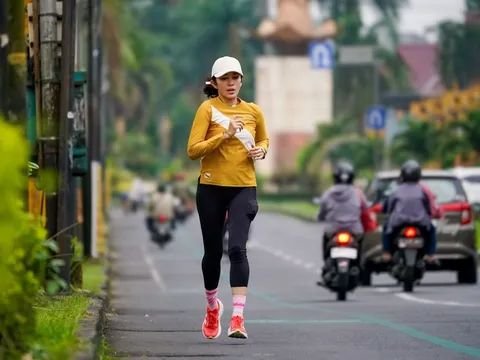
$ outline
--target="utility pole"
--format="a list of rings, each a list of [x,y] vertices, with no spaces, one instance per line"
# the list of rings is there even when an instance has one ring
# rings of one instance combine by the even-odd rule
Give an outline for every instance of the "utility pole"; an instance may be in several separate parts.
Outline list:
[[[88,0],[89,35],[88,36],[89,47],[88,78],[87,84],[88,88],[88,154],[89,158],[88,173],[84,178],[84,252],[86,256],[96,256],[97,223],[97,209],[96,204],[97,200],[97,187],[98,173],[101,169],[100,165],[101,155],[100,151],[101,129],[100,117],[101,79],[101,47],[100,40],[101,18],[101,0]]]
[[[72,245],[71,241],[73,236],[75,223],[76,222],[75,213],[76,206],[74,181],[71,170],[72,162],[72,132],[74,116],[72,109],[73,107],[73,76],[75,52],[75,14],[76,6],[75,1],[69,0],[63,0],[62,33],[61,81],[60,110],[59,133],[58,174],[57,219],[58,235],[57,240],[64,264],[62,270],[62,278],[66,280],[70,284],[70,276]]]
[[[57,13],[56,0],[37,0],[38,4],[38,16],[40,53],[35,55],[39,57],[40,65],[40,78],[35,80],[40,82],[40,99],[41,105],[39,121],[39,162],[48,183],[44,185],[48,187],[46,201],[47,223],[46,225],[49,237],[55,237],[57,230],[57,184],[55,179],[58,166],[57,160],[58,154],[58,128],[60,84],[58,76],[58,68],[59,60],[57,56],[58,52],[59,40],[57,37]]]
[[[71,237],[74,220],[73,211],[75,205],[72,186],[72,179],[70,171],[70,153],[69,144],[72,124],[68,114],[72,106],[72,79],[74,48],[74,41],[72,31],[74,24],[75,4],[73,0],[66,0],[58,3],[63,8],[58,8],[56,0],[34,0],[33,7],[34,16],[39,20],[33,24],[38,24],[39,44],[34,63],[37,64],[36,79],[39,83],[40,93],[35,94],[40,98],[38,144],[39,142],[39,162],[44,174],[50,174],[46,178],[47,196],[46,202],[47,214],[47,229],[49,236],[56,239],[59,249],[59,256],[64,262],[61,269],[61,276],[66,283],[70,285],[71,252]],[[60,22],[60,13],[63,13],[63,22]],[[58,39],[60,32],[62,37]],[[38,75],[38,63],[40,66]]]

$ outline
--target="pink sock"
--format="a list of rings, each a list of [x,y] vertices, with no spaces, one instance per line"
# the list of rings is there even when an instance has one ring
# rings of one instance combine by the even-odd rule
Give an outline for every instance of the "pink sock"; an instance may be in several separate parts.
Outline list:
[[[232,316],[239,316],[243,317],[243,313],[246,301],[246,296],[244,295],[233,295],[233,312]]]
[[[205,290],[206,297],[207,301],[207,306],[211,309],[215,309],[218,305],[217,301],[218,289],[215,289],[211,290]]]

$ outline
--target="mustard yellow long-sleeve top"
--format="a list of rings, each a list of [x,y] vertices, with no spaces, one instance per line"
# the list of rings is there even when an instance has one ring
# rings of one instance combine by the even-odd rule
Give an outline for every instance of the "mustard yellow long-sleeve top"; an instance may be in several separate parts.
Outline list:
[[[193,160],[201,158],[200,183],[223,186],[243,187],[256,186],[256,180],[254,162],[248,155],[248,148],[255,146],[261,147],[267,152],[269,141],[265,121],[260,108],[255,103],[248,103],[242,100],[236,105],[232,106],[225,103],[217,97],[205,101],[200,105],[194,118],[187,146],[188,156]],[[244,122],[244,129],[231,138],[224,139],[224,133],[228,128],[229,120],[235,116],[240,116]]]

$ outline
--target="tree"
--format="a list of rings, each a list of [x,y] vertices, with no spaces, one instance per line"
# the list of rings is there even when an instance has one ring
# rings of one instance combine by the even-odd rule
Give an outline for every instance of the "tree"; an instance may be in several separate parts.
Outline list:
[[[24,28],[25,30],[24,1],[0,1],[0,95],[0,115],[3,114],[8,121],[20,122],[25,121],[26,117],[25,106],[26,66]]]
[[[379,163],[379,159],[374,156],[383,146],[380,140],[356,137],[355,134],[363,133],[363,114],[366,108],[374,102],[373,70],[371,65],[351,67],[338,67],[335,72],[335,90],[334,99],[335,119],[331,125],[321,125],[314,141],[305,148],[299,160],[300,169],[304,172],[310,172],[321,167],[324,160],[328,159],[332,161],[345,157],[353,161],[358,168],[364,171]],[[378,69],[380,80],[383,86],[392,89],[403,89],[407,87],[407,78],[404,66],[394,52],[386,48],[382,48],[378,40],[378,34],[381,29],[387,29],[392,47],[396,48],[398,37],[396,29],[399,8],[408,2],[404,0],[377,0],[373,2],[382,16],[379,22],[365,32],[362,23],[359,0],[317,0],[339,24],[340,32],[336,40],[341,45],[364,44],[377,46],[377,57],[381,63]]]
[[[480,0],[466,0],[467,11],[480,11]]]
[[[424,121],[418,121],[414,119],[408,119],[406,130],[396,136],[393,141],[390,151],[393,162],[398,165],[411,158],[415,159],[422,163],[424,163],[437,158],[438,153],[440,130],[430,122]]]
[[[442,165],[446,167],[454,166],[458,162],[472,162],[476,164],[480,164],[480,144],[478,140],[480,137],[480,111],[476,111],[470,112],[465,120],[460,120],[447,124],[441,133],[440,144]]]
[[[439,25],[439,43],[440,53],[439,58],[440,64],[440,71],[443,81],[447,87],[458,86],[464,88],[477,81],[480,80],[480,71],[478,64],[480,61],[480,25],[449,22],[445,22]]]
[[[157,154],[158,161],[177,156],[185,159],[185,143],[195,109],[203,98],[202,89],[205,78],[209,73],[211,64],[216,57],[229,53],[240,58],[246,74],[242,94],[245,99],[251,99],[253,95],[253,57],[261,50],[256,40],[249,36],[250,32],[257,24],[258,15],[255,10],[257,5],[254,0],[239,0],[235,1],[219,0],[214,2],[203,0],[154,1],[149,5],[140,5],[135,2],[124,2],[117,0],[106,0],[104,22],[109,31],[105,35],[113,93],[115,114],[117,124],[116,128],[136,132],[145,132],[151,144],[157,149],[168,149],[168,154]],[[163,147],[159,133],[160,119],[170,118],[172,125],[172,146]],[[120,131],[116,136],[123,136]]]
[[[338,22],[340,31],[336,41],[340,45],[371,45],[376,47],[376,56],[378,63],[377,72],[379,88],[400,89],[406,88],[406,72],[403,64],[392,49],[396,49],[398,43],[397,24],[399,8],[409,2],[405,0],[376,0],[372,2],[382,16],[381,20],[366,32],[364,32],[360,9],[360,0],[317,0],[326,9],[330,16]],[[362,115],[366,107],[375,102],[374,70],[371,65],[364,65],[344,67],[339,65],[334,73],[335,78],[334,111],[336,117],[350,117],[357,125],[357,131],[361,133],[363,129]],[[378,34],[385,29],[391,45],[389,49],[383,49],[378,39]]]

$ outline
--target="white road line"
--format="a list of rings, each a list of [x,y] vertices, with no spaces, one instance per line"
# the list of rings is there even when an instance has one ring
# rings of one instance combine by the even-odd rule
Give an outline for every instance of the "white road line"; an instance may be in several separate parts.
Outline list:
[[[431,305],[456,306],[454,307],[480,307],[480,304],[476,304],[464,303],[453,301],[439,301],[433,300],[417,297],[416,296],[404,293],[399,293],[401,294],[396,294],[394,295],[404,300]]]
[[[307,262],[299,258],[294,257],[277,249],[272,249],[266,246],[261,244],[261,243],[250,240],[249,242],[251,248],[256,248],[266,252],[289,263],[293,265],[304,269],[312,273],[318,274],[321,269],[315,268],[315,264],[311,262]]]
[[[288,262],[295,263],[294,260],[294,258],[290,255],[284,254],[283,253],[282,258]]]
[[[388,288],[382,287],[378,287],[380,288],[374,288],[375,293],[376,292],[383,293],[390,293],[392,290]]]
[[[167,287],[165,283],[160,275],[154,265],[154,262],[152,258],[147,252],[145,247],[143,247],[142,250],[144,258],[145,261],[148,266],[153,279],[155,283],[162,292],[166,292]]]
[[[314,268],[315,266],[315,264],[311,262],[307,263],[305,263],[304,266],[307,270],[310,270]]]

